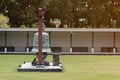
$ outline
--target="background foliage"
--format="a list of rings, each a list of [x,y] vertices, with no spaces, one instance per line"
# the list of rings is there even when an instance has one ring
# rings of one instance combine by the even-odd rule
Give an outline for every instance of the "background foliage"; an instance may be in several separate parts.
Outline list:
[[[27,27],[34,27],[31,25],[36,24],[37,24],[37,20],[38,8],[40,7],[44,8],[45,12],[46,25],[50,27],[49,19],[59,18],[61,20],[62,24],[68,24],[70,28],[71,27],[78,27],[82,28],[86,27],[99,28],[119,28],[120,24],[120,0],[0,0],[0,12],[9,17],[11,27],[21,27],[19,26],[24,25]]]
[[[3,15],[4,14],[0,14],[0,28],[9,28],[11,26],[8,25],[9,19],[8,17]]]

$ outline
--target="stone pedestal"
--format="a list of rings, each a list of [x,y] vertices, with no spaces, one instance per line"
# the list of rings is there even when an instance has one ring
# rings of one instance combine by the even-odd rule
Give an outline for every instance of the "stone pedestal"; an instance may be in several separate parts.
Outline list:
[[[19,65],[19,66],[17,71],[20,72],[62,72],[62,64],[60,64],[57,66],[53,66],[53,63],[49,63],[49,65],[47,66],[43,65],[39,65],[33,66],[31,63],[27,62],[23,63],[25,64]]]
[[[59,61],[59,55],[61,54],[57,53],[54,53],[53,56],[53,66],[58,66],[60,62]]]

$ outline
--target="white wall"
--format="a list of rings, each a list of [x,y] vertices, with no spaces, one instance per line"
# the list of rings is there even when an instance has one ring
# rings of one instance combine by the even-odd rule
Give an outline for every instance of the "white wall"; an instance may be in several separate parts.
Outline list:
[[[101,47],[113,47],[113,41],[114,37],[113,33],[103,32],[97,32],[95,33],[94,34],[94,43],[95,51],[101,52],[99,51],[101,51]]]
[[[91,32],[85,33],[87,32],[76,32],[72,34],[74,35],[73,36],[72,39],[73,37],[72,42],[72,46],[75,47],[88,47],[89,51],[91,51],[92,43],[92,33]]]
[[[51,32],[51,41],[50,39],[51,43],[51,47],[62,47],[62,51],[66,52],[67,51],[68,53],[70,46],[70,33],[68,32]]]
[[[7,37],[7,46],[14,46],[15,47],[15,51],[24,51],[27,44],[27,41],[26,32],[8,32],[7,35],[8,39]]]

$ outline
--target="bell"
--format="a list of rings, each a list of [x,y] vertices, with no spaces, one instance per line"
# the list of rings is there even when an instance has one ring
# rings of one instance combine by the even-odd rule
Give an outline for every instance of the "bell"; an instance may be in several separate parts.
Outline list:
[[[48,33],[44,32],[42,32],[42,53],[51,53],[51,50],[49,42],[49,37]],[[33,47],[32,52],[34,52],[38,53],[38,32],[34,34],[34,36]]]

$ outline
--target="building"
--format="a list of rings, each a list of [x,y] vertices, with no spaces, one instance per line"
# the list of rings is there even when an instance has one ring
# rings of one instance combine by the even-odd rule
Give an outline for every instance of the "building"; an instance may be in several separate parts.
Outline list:
[[[109,53],[116,54],[120,53],[120,29],[112,29],[99,28],[101,29],[93,28],[46,28],[45,31],[49,33],[50,40],[50,44],[53,52],[59,52],[71,54],[71,53],[75,54],[76,53],[87,54],[85,53],[90,54]],[[30,53],[30,52],[32,48],[33,39],[34,33],[38,31],[37,29],[33,28],[24,29],[18,28],[13,28],[5,29],[1,28],[0,31],[0,53],[4,53],[15,52],[15,53],[19,52]]]
[[[15,52],[30,52],[30,49],[31,51],[33,41],[34,33],[37,32],[37,29],[34,28],[30,29],[29,28],[27,29],[23,28],[25,29],[17,28],[10,28],[4,29],[6,28],[0,28],[0,52],[6,52],[4,53]]]

